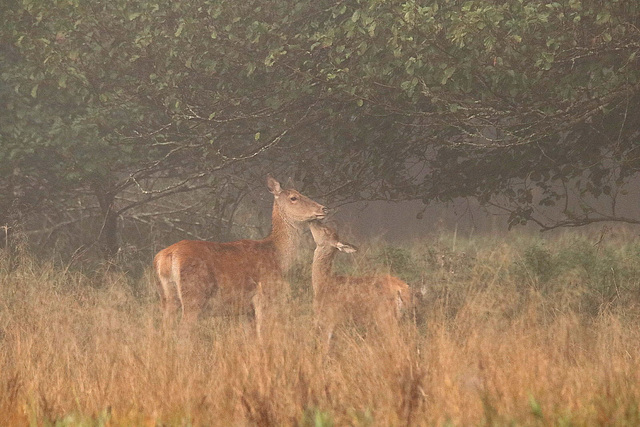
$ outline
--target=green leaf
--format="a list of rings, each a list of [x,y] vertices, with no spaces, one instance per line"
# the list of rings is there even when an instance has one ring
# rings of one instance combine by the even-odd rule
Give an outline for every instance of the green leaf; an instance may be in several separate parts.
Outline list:
[[[603,24],[607,23],[611,21],[611,17],[610,12],[605,10],[597,14],[596,19],[596,23],[599,24]]]
[[[456,70],[456,68],[454,67],[447,67],[444,71],[443,76],[440,83],[442,84],[440,85],[445,85],[454,73]]]
[[[31,97],[35,98],[37,97],[38,87],[39,89],[39,84],[37,84],[32,88],[31,93]]]
[[[375,32],[377,25],[375,21],[373,21],[369,26],[367,30],[368,34],[370,37],[374,37],[375,36]]]
[[[573,10],[581,10],[582,8],[582,4],[581,0],[569,0],[569,7]]]
[[[540,419],[544,419],[543,411],[542,410],[541,406],[534,397],[535,396],[531,395],[529,397],[529,403],[531,411],[531,412],[536,418]]]
[[[259,133],[258,131],[254,136],[254,140],[257,141],[260,139],[261,135],[260,131]]]
[[[185,24],[183,20],[179,25],[177,29],[174,34],[175,37],[179,37],[181,34],[184,28],[184,26]]]

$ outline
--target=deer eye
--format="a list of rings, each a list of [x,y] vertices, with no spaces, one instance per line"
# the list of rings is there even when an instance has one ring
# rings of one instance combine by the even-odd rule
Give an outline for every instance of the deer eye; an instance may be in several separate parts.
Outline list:
[[[294,202],[298,200],[298,197],[296,196],[291,196],[290,199],[293,203]]]

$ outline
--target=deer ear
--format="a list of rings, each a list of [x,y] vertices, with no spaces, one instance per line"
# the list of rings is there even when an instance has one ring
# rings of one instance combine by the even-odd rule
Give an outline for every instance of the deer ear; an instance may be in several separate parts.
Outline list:
[[[275,195],[279,195],[282,191],[282,189],[280,183],[276,180],[269,174],[268,176],[267,174],[267,186],[270,192]]]
[[[357,251],[356,247],[350,244],[346,243],[339,242],[334,246],[338,249],[343,252],[348,253],[353,253]]]

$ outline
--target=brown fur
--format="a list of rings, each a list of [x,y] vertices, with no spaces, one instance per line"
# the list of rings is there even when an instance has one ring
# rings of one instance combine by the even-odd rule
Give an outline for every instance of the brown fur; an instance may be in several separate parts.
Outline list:
[[[216,242],[183,240],[158,252],[154,259],[159,293],[162,301],[165,322],[181,309],[183,318],[192,323],[211,298],[217,303],[216,309],[244,312],[253,307],[256,317],[256,325],[259,331],[261,317],[266,297],[284,292],[287,286],[282,274],[289,268],[299,244],[299,229],[301,225],[311,220],[325,217],[328,209],[293,189],[282,189],[279,183],[269,175],[267,184],[274,197],[272,217],[272,230],[269,236],[261,240],[244,240],[222,243]]]
[[[358,276],[351,276],[333,275],[332,270],[332,264],[337,252],[342,251],[349,253],[355,252],[356,248],[349,244],[340,242],[336,229],[314,220],[310,225],[316,246],[312,268],[312,283],[314,291],[314,311],[319,323],[323,325],[330,339],[335,326],[339,321],[349,320],[361,323],[396,322],[411,303],[411,294],[409,285],[400,279],[390,275]]]

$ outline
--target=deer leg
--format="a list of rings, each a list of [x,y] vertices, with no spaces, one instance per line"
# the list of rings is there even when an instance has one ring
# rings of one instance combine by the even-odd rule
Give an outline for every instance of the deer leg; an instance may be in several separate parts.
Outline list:
[[[162,327],[164,331],[168,330],[174,323],[179,306],[176,296],[173,284],[169,278],[160,276],[157,280],[158,284],[158,292],[161,300],[162,312]]]
[[[262,342],[262,327],[264,323],[264,296],[261,285],[259,282],[257,288],[255,295],[251,299],[251,303],[253,307],[256,332],[258,340]]]
[[[175,298],[171,297],[163,297],[162,302],[162,306],[163,316],[162,323],[164,331],[171,329],[175,323],[177,314],[179,309],[179,305]]]

